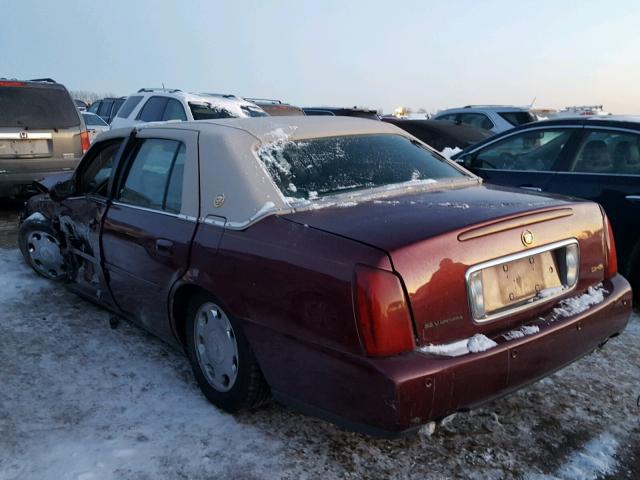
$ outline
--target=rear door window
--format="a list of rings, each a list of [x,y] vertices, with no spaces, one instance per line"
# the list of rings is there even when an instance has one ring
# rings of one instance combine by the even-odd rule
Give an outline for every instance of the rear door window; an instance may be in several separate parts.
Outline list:
[[[167,97],[153,96],[147,101],[143,107],[138,115],[137,119],[146,122],[161,121],[168,99]]]
[[[569,171],[585,173],[640,175],[640,136],[632,133],[613,131],[593,130],[587,132],[570,167]]]
[[[572,134],[572,129],[552,129],[548,130],[534,130],[510,136],[479,151],[472,160],[472,167],[486,169],[525,171],[551,171],[567,144]]]
[[[132,160],[123,185],[118,195],[120,201],[127,204],[177,213],[180,208],[185,149],[182,143],[177,141],[165,139],[144,139],[138,145],[134,151]]]
[[[0,127],[16,127],[21,129],[28,128],[32,129],[63,128],[75,127],[80,125],[80,118],[74,103],[66,90],[60,87],[31,86],[17,82],[20,85],[12,86],[0,86]]]

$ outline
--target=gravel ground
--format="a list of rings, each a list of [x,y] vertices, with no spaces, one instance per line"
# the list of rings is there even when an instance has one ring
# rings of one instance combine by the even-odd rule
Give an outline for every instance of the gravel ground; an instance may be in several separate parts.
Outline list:
[[[85,302],[58,285],[37,277],[22,263],[17,249],[0,249],[0,381],[0,480],[174,479],[353,478],[401,478],[544,479],[636,479],[640,477],[640,365],[640,319],[636,314],[625,332],[601,349],[554,375],[512,395],[465,414],[459,414],[437,426],[433,433],[397,441],[379,440],[344,431],[328,423],[302,415],[276,403],[258,411],[230,417],[209,404],[199,392],[184,356],[136,327],[123,322],[117,330],[109,329],[108,313]],[[0,242],[7,247],[14,238],[6,212],[0,214]]]

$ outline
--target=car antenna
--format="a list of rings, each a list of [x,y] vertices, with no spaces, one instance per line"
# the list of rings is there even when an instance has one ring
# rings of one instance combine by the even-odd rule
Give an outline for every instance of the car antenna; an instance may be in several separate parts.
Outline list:
[[[534,96],[534,97],[530,105],[529,106],[530,108],[533,107],[537,98],[537,96]]]

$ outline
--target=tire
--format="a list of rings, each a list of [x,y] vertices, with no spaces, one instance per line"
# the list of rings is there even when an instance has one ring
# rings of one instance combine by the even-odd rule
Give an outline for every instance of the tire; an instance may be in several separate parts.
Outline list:
[[[59,281],[67,279],[69,271],[68,265],[65,261],[61,248],[60,240],[53,230],[49,222],[45,220],[30,220],[25,222],[20,226],[18,240],[19,246],[22,254],[27,264],[38,274],[48,279]]]
[[[193,297],[189,303],[186,320],[186,351],[199,387],[210,402],[229,413],[234,413],[242,410],[255,408],[265,403],[270,397],[270,390],[262,374],[256,359],[239,323],[225,313],[219,302],[209,295],[199,294]]]

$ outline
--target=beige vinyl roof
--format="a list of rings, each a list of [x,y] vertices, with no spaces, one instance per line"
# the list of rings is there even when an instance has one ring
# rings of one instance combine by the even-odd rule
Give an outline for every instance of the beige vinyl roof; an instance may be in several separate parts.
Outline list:
[[[292,208],[275,184],[257,155],[258,148],[278,141],[349,135],[360,135],[385,133],[413,137],[402,130],[386,122],[348,117],[299,116],[285,117],[272,117],[238,118],[218,120],[205,120],[185,122],[159,122],[140,125],[134,128],[143,131],[148,128],[199,131],[198,144],[200,172],[200,220],[220,224],[224,223],[228,228],[243,229],[269,214],[292,212]],[[132,129],[116,129],[101,138],[118,133],[122,135]],[[194,185],[192,191],[198,191],[198,186]]]

